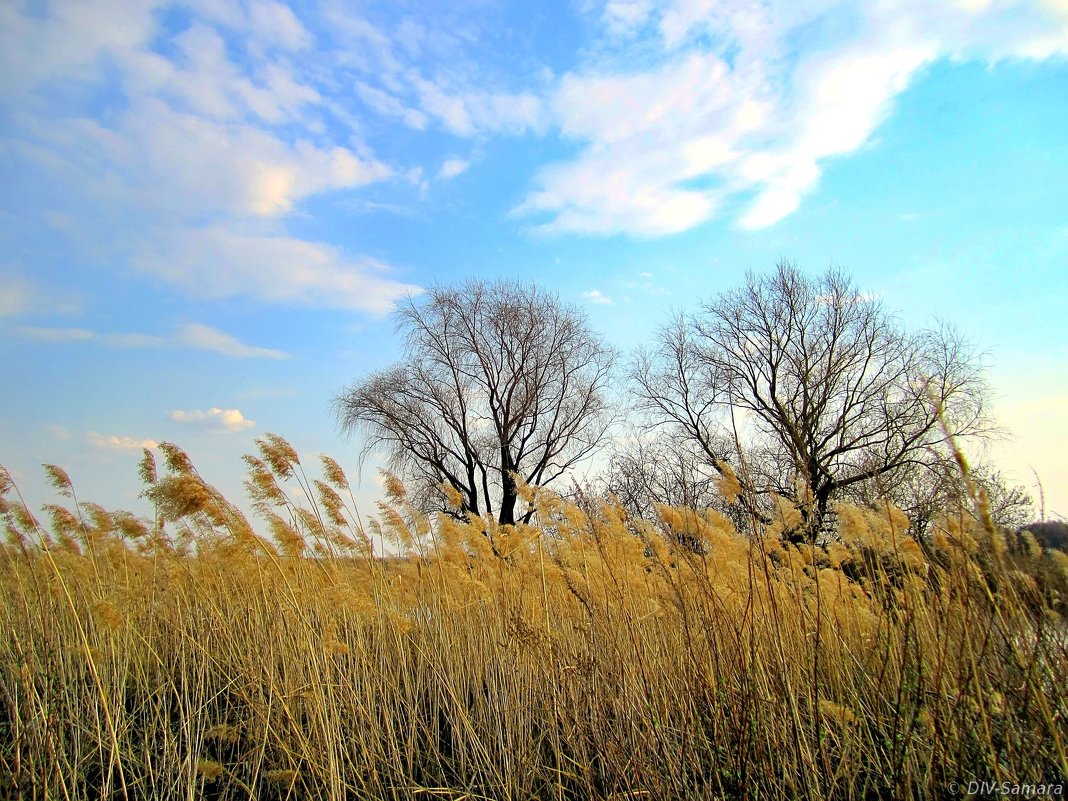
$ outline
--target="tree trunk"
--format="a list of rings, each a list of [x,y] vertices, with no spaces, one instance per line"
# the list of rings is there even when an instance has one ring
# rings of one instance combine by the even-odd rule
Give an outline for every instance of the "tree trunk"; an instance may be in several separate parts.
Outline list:
[[[815,511],[813,518],[810,522],[810,532],[809,530],[810,541],[814,541],[822,528],[826,519],[830,499],[834,486],[832,483],[828,482],[818,488],[815,494]]]
[[[502,484],[502,495],[498,520],[499,524],[506,525],[515,525],[515,508],[517,500],[517,486],[514,473],[515,469],[510,454],[506,449],[502,447],[501,456]]]

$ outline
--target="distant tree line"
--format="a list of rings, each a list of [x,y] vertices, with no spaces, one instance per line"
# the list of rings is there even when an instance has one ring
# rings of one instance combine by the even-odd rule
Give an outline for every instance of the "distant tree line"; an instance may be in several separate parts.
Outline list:
[[[935,515],[965,501],[979,488],[996,523],[1013,529],[1028,520],[1031,498],[987,467],[979,465],[966,480],[957,464],[951,437],[968,443],[996,433],[988,408],[989,388],[978,353],[947,324],[909,332],[876,299],[861,292],[847,275],[834,269],[812,278],[785,261],[768,275],[749,273],[742,284],[664,322],[649,345],[624,359],[591,328],[582,310],[535,286],[512,281],[473,281],[431,288],[425,296],[409,298],[394,316],[404,340],[404,359],[353,384],[334,399],[341,429],[364,434],[364,455],[379,449],[410,483],[424,506],[458,516],[490,515],[504,525],[529,520],[533,510],[520,501],[517,481],[549,486],[596,452],[607,450],[606,466],[595,484],[635,516],[655,514],[656,504],[719,509],[740,523],[770,523],[779,497],[791,500],[802,512],[802,525],[788,534],[796,540],[815,540],[829,527],[837,500],[866,504],[891,502],[908,513],[915,531],[922,534]]]
[[[1040,546],[1046,549],[1052,548],[1068,552],[1068,523],[1061,521],[1042,521],[1028,524],[1022,528],[1030,533]]]

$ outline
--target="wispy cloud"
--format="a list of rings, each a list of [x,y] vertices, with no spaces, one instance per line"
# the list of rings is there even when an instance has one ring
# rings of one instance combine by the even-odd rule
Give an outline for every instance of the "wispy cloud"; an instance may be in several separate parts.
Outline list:
[[[629,280],[624,282],[623,285],[626,289],[639,291],[648,295],[659,296],[670,295],[669,291],[656,283],[653,274],[646,271],[642,271],[637,274],[637,280]]]
[[[451,158],[444,161],[438,172],[438,177],[443,180],[449,180],[462,174],[468,170],[471,165],[470,161],[457,158]]]
[[[656,3],[637,0],[612,0],[598,7],[606,37],[599,47],[591,48],[593,62],[562,77],[551,104],[562,134],[584,146],[576,158],[542,168],[535,188],[515,211],[549,230],[658,236],[682,231],[719,216],[729,200],[754,195],[734,222],[744,230],[769,227],[796,210],[803,197],[817,186],[825,160],[855,152],[867,142],[892,109],[894,99],[924,67],[939,59],[975,59],[989,64],[1006,57],[1037,58],[1068,54],[1068,8],[1062,3],[931,3],[921,0],[876,4],[796,3],[780,0],[760,4],[683,0]]]
[[[52,438],[59,441],[69,441],[73,436],[72,432],[64,426],[57,424],[49,424],[46,429]]]
[[[141,450],[146,448],[153,449],[157,447],[158,443],[151,439],[144,438],[140,439],[128,436],[106,435],[93,431],[88,434],[89,443],[100,449],[123,452]]]
[[[68,297],[64,298],[55,290],[45,290],[27,279],[6,270],[0,270],[0,318],[24,316],[34,314],[73,314],[80,310],[80,305]]]
[[[102,333],[85,328],[24,326],[18,329],[24,336],[44,342],[98,342],[112,347],[127,348],[184,348],[214,352],[233,358],[245,359],[252,358],[284,359],[289,357],[284,351],[245,344],[229,334],[201,324],[189,324],[181,325],[173,335],[166,337],[140,333]]]
[[[256,358],[283,359],[288,357],[282,350],[247,345],[229,334],[201,324],[186,324],[180,328],[174,340],[177,345],[219,353],[226,356],[239,359]]]
[[[542,99],[531,92],[508,93],[504,92],[491,92],[479,89],[452,88],[435,81],[412,75],[411,82],[423,110],[451,133],[467,137],[482,133],[501,133],[518,134],[543,131],[546,127],[546,116]]]
[[[386,117],[401,119],[409,127],[421,131],[434,125],[456,136],[467,137],[504,133],[509,134],[539,133],[547,130],[548,116],[540,86],[520,88],[500,86],[474,57],[472,43],[480,38],[476,10],[460,5],[451,12],[438,9],[433,25],[419,25],[408,16],[392,24],[377,23],[348,5],[328,1],[324,10],[335,36],[346,43],[345,54],[334,68],[343,71],[355,70],[362,77],[355,82],[357,94],[368,108]]]
[[[95,339],[100,336],[88,328],[23,326],[18,329],[21,334],[35,340],[46,342],[70,342],[87,341]]]
[[[28,282],[3,281],[0,285],[0,318],[15,316],[25,313],[31,307],[31,291]]]
[[[425,130],[428,123],[427,115],[420,110],[407,106],[396,97],[385,90],[371,85],[360,80],[356,85],[357,95],[374,111],[385,116],[399,118],[409,127],[419,131]]]
[[[284,303],[355,309],[376,314],[388,313],[398,299],[420,291],[418,287],[388,278],[391,268],[371,258],[348,259],[337,247],[288,236],[245,232],[222,226],[179,230],[160,233],[153,247],[146,248],[134,259],[137,267],[181,288],[190,296],[212,299],[246,296],[273,303]]]
[[[176,422],[195,425],[217,431],[234,432],[245,430],[254,426],[255,422],[244,417],[243,413],[237,409],[223,409],[215,407],[205,410],[171,410],[168,415],[170,419]]]

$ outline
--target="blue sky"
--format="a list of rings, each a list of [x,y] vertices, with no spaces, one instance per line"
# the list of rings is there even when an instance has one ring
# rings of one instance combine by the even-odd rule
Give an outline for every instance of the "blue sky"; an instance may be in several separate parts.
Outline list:
[[[912,327],[948,319],[972,338],[989,362],[997,412],[1013,436],[987,453],[1024,485],[1042,479],[1048,513],[1068,514],[1068,321],[1068,6],[1064,0],[852,3],[599,0],[533,3],[419,2],[79,0],[0,4],[0,342],[5,379],[0,398],[0,456],[34,504],[50,499],[37,466],[44,461],[66,465],[83,497],[137,509],[136,463],[142,446],[169,439],[187,448],[204,475],[233,497],[241,495],[240,455],[266,430],[283,434],[307,457],[324,451],[353,466],[358,447],[335,430],[329,399],[345,385],[396,357],[399,348],[387,314],[396,300],[432,282],[508,275],[536,281],[586,309],[595,327],[623,349],[643,342],[671,309],[685,309],[785,257],[814,272],[839,264]],[[375,497],[374,477],[365,474],[363,501]]]

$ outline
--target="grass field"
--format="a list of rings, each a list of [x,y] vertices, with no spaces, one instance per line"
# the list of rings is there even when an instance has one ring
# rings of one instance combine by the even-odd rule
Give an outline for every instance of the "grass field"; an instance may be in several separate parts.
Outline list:
[[[976,509],[951,509],[922,542],[907,535],[908,520],[894,509],[839,508],[836,536],[823,546],[786,544],[781,534],[799,519],[799,511],[783,501],[777,523],[740,532],[718,513],[663,508],[657,521],[628,520],[612,505],[567,503],[544,491],[528,491],[539,525],[502,529],[482,521],[429,520],[410,506],[400,481],[387,480],[389,499],[362,529],[341,468],[326,458],[312,481],[285,440],[269,436],[247,461],[253,500],[265,519],[260,532],[201,478],[180,449],[162,445],[167,464],[142,463],[142,478],[158,519],[143,520],[79,502],[62,470],[49,468],[62,502],[34,520],[5,474],[1,477],[8,544],[0,552],[0,796],[31,799],[460,799],[887,798],[942,797],[970,781],[1053,782],[1067,777],[1068,655],[1063,607],[1068,557],[984,525],[981,498]],[[391,541],[390,558],[375,558],[370,542]]]

